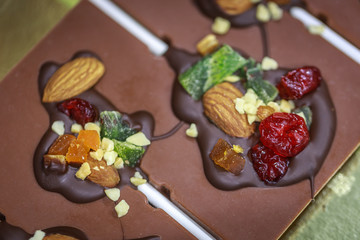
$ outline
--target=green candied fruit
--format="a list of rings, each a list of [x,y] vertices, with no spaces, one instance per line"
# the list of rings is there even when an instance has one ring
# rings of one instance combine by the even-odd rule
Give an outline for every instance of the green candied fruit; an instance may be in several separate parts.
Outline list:
[[[199,100],[204,93],[212,87],[224,81],[224,78],[233,74],[237,70],[246,64],[248,61],[235,51],[228,45],[223,45],[222,47],[212,54],[204,57],[194,65],[187,70],[179,76],[180,83],[184,88],[191,96],[194,100]]]
[[[303,114],[304,118],[305,116],[305,121],[308,129],[310,130],[310,127],[312,123],[312,112],[309,106],[303,106],[299,108],[298,108],[293,111],[293,113],[297,114],[301,116]]]
[[[113,140],[114,144],[114,151],[117,152],[119,157],[120,157],[124,160],[124,164],[127,166],[131,167],[135,167],[138,162],[143,155],[145,151],[144,147],[134,145],[134,144],[127,142]]]
[[[246,74],[248,69],[255,68],[257,64],[255,60],[256,59],[250,58],[248,58],[246,64],[239,69],[238,72],[238,76],[242,79],[246,79],[247,75]]]
[[[247,80],[246,85],[245,85],[247,89],[250,88],[254,90],[254,91],[262,101],[266,104],[271,101],[272,101],[277,97],[278,93],[278,92],[277,88],[268,81],[264,80],[263,79],[263,73],[259,64],[255,67],[247,70]]]
[[[122,121],[122,115],[117,111],[104,111],[100,113],[100,125],[101,129],[100,134],[101,138],[105,137],[111,139],[115,139],[121,141],[125,141],[127,137],[128,137],[136,133],[136,131],[128,126],[128,124]]]

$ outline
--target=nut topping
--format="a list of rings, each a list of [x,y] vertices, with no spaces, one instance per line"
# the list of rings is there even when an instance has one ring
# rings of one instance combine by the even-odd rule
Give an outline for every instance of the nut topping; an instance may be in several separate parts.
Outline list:
[[[42,100],[44,102],[55,102],[64,100],[75,96],[87,90],[96,84],[105,72],[104,66],[98,59],[90,57],[80,57],[82,58],[77,58],[65,64],[56,71],[49,80],[44,90],[44,94]]]
[[[242,93],[235,87],[229,83],[225,82],[215,86],[208,91],[204,94],[203,99],[204,112],[206,116],[210,119],[221,129],[227,134],[231,136],[238,137],[249,137],[254,131],[255,125],[253,124],[249,125],[246,114],[241,114],[235,110],[235,106],[234,99],[242,97]]]

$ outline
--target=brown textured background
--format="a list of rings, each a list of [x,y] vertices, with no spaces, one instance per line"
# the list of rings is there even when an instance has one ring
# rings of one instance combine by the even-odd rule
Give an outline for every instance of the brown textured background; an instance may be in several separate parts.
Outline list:
[[[357,227],[360,223],[358,215],[360,207],[360,186],[360,154],[359,149],[349,160],[338,173],[321,192],[316,199],[300,216],[286,233],[283,237],[287,239],[356,239],[360,237],[360,233]],[[0,3],[0,79],[3,79],[7,72],[17,64],[31,49],[43,37],[53,28],[72,7],[76,5],[78,1],[64,0],[45,1],[37,0],[26,1],[14,0],[2,0]],[[350,24],[351,18],[348,23],[348,28],[342,23],[343,32],[346,34],[351,31],[356,23]],[[348,36],[350,40],[356,33]],[[347,15],[341,12],[339,14]],[[355,44],[359,43],[354,40]]]

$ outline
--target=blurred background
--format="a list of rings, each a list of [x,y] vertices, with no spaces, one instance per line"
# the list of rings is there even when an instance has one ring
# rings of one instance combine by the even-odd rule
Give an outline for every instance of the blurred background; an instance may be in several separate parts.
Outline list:
[[[336,175],[331,179],[327,185],[307,208],[283,235],[281,239],[360,239],[360,157],[360,149],[358,149],[349,159]],[[77,5],[80,0],[0,0],[0,81],[4,78],[7,73],[70,11]]]

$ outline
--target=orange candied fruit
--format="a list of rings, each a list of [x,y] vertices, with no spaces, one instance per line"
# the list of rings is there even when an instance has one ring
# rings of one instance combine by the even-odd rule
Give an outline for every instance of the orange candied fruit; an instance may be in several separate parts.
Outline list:
[[[78,140],[83,141],[84,144],[91,149],[95,151],[100,147],[100,138],[99,133],[95,130],[81,130],[77,138]]]
[[[87,159],[88,152],[90,151],[90,148],[84,144],[85,143],[81,140],[75,139],[77,140],[75,140],[71,142],[66,155],[66,162],[72,165],[76,165],[76,166],[80,165],[86,161]]]
[[[73,135],[69,134],[65,134],[58,137],[51,146],[48,152],[49,155],[61,155],[65,156],[72,141],[73,141],[77,138]]]

